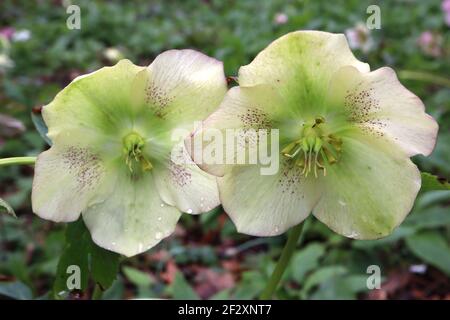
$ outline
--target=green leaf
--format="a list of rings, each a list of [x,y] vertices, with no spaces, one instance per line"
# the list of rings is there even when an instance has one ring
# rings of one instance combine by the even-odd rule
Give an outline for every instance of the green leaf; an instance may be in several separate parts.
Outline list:
[[[317,270],[308,277],[305,282],[301,292],[302,297],[306,299],[307,295],[312,288],[330,279],[344,275],[347,271],[345,267],[337,265],[335,266],[327,266]]]
[[[233,297],[233,298],[238,300],[243,299],[247,300],[248,299],[253,299],[259,295],[264,288],[267,280],[260,272],[256,271],[247,271],[242,274],[242,279]]]
[[[116,278],[118,271],[119,271],[120,255],[116,253],[106,250],[98,246],[91,241],[91,272],[93,280],[100,285],[103,290],[105,290],[110,287]]]
[[[428,173],[424,172],[421,173],[422,181],[421,192],[425,192],[435,190],[450,190],[450,183],[444,179]]]
[[[89,278],[100,285],[103,291],[111,286],[117,275],[119,269],[120,255],[106,250],[96,245],[92,240],[89,232],[81,218],[78,221],[68,224],[66,231],[66,240],[65,247],[59,261],[57,269],[56,279],[53,290],[55,294],[60,296],[65,292],[70,291],[68,285],[68,280],[74,279],[70,277],[74,274],[70,268],[74,266],[78,267],[80,272],[80,290],[85,291],[88,286]]]
[[[337,299],[342,300],[348,300],[357,298],[357,294],[361,292],[368,291],[367,284],[367,275],[349,275],[347,276],[339,277],[335,277],[331,278],[320,284],[318,289],[312,294],[310,298],[316,300],[333,300]]]
[[[2,296],[18,300],[27,300],[32,299],[32,292],[30,288],[23,283],[18,281],[15,282],[1,283],[0,284],[0,297]]]
[[[18,218],[17,217],[13,209],[7,202],[0,198],[0,208],[2,208],[6,209],[6,213],[16,218]],[[3,211],[5,210],[0,210],[0,214]]]
[[[448,208],[435,206],[434,207],[417,212],[412,213],[405,221],[404,225],[414,227],[417,229],[432,228],[443,226],[450,225],[450,213]]]
[[[450,248],[447,242],[443,236],[435,231],[428,231],[415,234],[406,238],[406,243],[411,252],[424,261],[436,267],[450,275]]]
[[[301,250],[294,255],[291,265],[292,275],[293,279],[298,283],[302,283],[304,278],[305,274],[314,269],[318,266],[320,258],[324,255],[325,251],[325,246],[319,243],[311,243]]]
[[[144,287],[150,286],[152,284],[152,280],[150,277],[150,275],[137,269],[130,267],[126,266],[122,268],[122,270],[128,280],[137,286]]]
[[[186,300],[199,300],[199,296],[196,293],[188,283],[181,272],[177,272],[175,276],[174,281],[172,285],[172,295],[174,299],[181,300],[181,299]]]
[[[51,140],[47,137],[48,129],[44,121],[40,112],[32,112],[31,114],[31,118],[34,125],[36,129],[40,135],[49,146],[53,145],[52,144]]]

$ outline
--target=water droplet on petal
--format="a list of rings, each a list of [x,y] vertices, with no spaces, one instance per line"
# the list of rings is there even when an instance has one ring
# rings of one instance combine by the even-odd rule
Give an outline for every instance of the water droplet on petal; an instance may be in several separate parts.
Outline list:
[[[141,252],[143,251],[143,244],[141,243],[139,243],[138,247],[138,251]]]
[[[163,203],[161,203],[160,206],[163,207],[166,205]]]
[[[188,213],[190,214],[194,211],[192,209],[188,209],[187,212]]]
[[[155,239],[158,240],[162,238],[162,233],[161,232],[157,232],[155,235]]]
[[[157,218],[158,221],[162,221],[162,217],[161,216]]]
[[[277,227],[275,227],[274,232],[277,233],[279,232],[279,228]]]

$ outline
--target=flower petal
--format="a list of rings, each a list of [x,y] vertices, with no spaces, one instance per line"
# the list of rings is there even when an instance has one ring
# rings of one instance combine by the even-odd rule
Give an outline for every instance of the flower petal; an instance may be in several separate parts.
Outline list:
[[[59,146],[55,144],[52,148],[44,152],[39,155],[35,167],[35,174],[33,182],[32,195],[32,202],[33,212],[43,218],[58,222],[63,221],[68,222],[77,220],[82,210],[94,201],[102,201],[109,189],[107,181],[108,179],[108,165],[104,163],[99,154],[88,147],[74,144],[73,146]]]
[[[171,158],[166,166],[159,165],[154,171],[156,185],[163,200],[167,203],[176,207],[182,211],[192,214],[196,214],[209,211],[220,204],[217,185],[216,177],[209,174],[203,171],[193,162],[182,141],[174,147]]]
[[[223,63],[194,50],[184,49],[186,50],[169,50],[157,56],[147,70],[147,75],[141,75],[146,84],[141,97],[147,106],[151,108],[156,116],[173,123],[178,127],[185,125],[192,131],[194,121],[199,121],[205,118],[219,105],[227,90],[227,85],[223,69]]]
[[[173,232],[181,214],[175,207],[164,204],[159,195],[152,174],[147,174],[137,179],[133,179],[129,174],[121,172],[113,183],[113,190],[103,202],[95,204],[83,212],[83,218],[95,243],[102,247],[129,257],[145,251],[154,246]]]
[[[52,140],[59,134],[75,129],[82,129],[91,133],[91,143],[102,144],[105,136],[117,136],[122,129],[127,130],[131,126],[135,116],[131,104],[131,90],[134,79],[139,71],[146,69],[135,65],[128,60],[122,60],[114,66],[102,68],[92,73],[78,77],[59,93],[52,102],[43,108],[43,117],[49,129],[48,136]],[[99,136],[103,138],[98,140]]]
[[[283,161],[277,175],[260,175],[260,166],[255,165],[241,166],[235,166],[231,172],[223,177],[218,178],[220,198],[225,211],[231,217],[239,232],[256,236],[273,236],[281,234],[291,227],[301,222],[308,216],[320,197],[319,181],[312,177],[304,178],[299,167],[287,162]]]
[[[273,126],[278,127],[277,119],[282,112],[276,108],[282,105],[282,98],[278,95],[274,89],[266,85],[259,85],[252,87],[234,87],[229,90],[219,108],[214,112],[202,123],[201,127],[195,129],[192,135],[186,139],[185,144],[188,151],[194,161],[204,170],[212,174],[219,176],[223,176],[229,165],[237,163],[237,145],[239,136],[245,139],[244,135],[252,128],[255,133],[260,129],[270,130]],[[218,163],[207,161],[210,151],[215,148],[208,148],[213,144],[222,149],[222,159],[217,159]],[[252,139],[244,145],[240,145],[242,151],[247,153],[257,141]],[[232,145],[227,137],[227,130],[237,130],[232,133],[237,135]],[[216,135],[221,135],[221,141],[216,141]]]
[[[362,73],[352,66],[341,68],[332,78],[329,93],[329,104],[339,108],[344,108],[348,114],[349,120],[362,128],[366,134],[384,137],[395,144],[410,156],[418,154],[429,155],[433,150],[436,140],[438,125],[432,117],[425,113],[425,108],[421,100],[415,95],[404,87],[398,80],[394,71],[390,68],[384,67],[369,73]]]
[[[314,216],[336,232],[348,237],[358,239],[374,239],[383,237],[390,234],[404,219],[411,209],[420,187],[421,181],[420,173],[416,166],[400,151],[393,145],[372,137],[364,137],[359,134],[359,136],[343,138],[343,150],[341,158],[335,165],[328,166],[327,176],[323,180],[323,193],[319,202],[313,211]]]
[[[314,117],[322,105],[324,91],[323,86],[328,83],[333,73],[343,66],[350,65],[356,67],[362,72],[368,72],[370,69],[368,65],[357,60],[352,53],[344,35],[317,31],[296,31],[288,34],[271,43],[267,48],[260,52],[249,65],[241,67],[239,71],[239,85],[243,87],[261,84],[268,84],[274,87],[285,99],[289,104],[285,107],[296,108],[304,115],[312,111]]]

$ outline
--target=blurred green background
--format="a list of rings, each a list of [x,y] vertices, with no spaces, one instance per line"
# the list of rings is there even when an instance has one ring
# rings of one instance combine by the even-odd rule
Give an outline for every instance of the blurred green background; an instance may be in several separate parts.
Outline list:
[[[193,48],[224,61],[227,76],[235,76],[240,65],[248,64],[257,53],[278,37],[288,32],[301,29],[313,29],[346,34],[358,58],[369,63],[373,70],[389,64],[397,71],[402,82],[425,102],[428,111],[441,125],[436,149],[429,158],[419,157],[414,159],[421,169],[450,179],[450,90],[448,86],[450,66],[450,2],[437,0],[371,1],[284,1],[278,0],[226,1],[213,0],[195,1],[33,1],[1,0],[0,5],[0,157],[36,155],[47,147],[35,129],[31,117],[32,109],[47,103],[76,76],[116,62],[124,56],[137,64],[148,65],[159,52],[173,48]],[[402,225],[389,237],[376,241],[353,241],[333,233],[318,221],[312,221],[302,246],[296,253],[277,294],[278,299],[450,299],[450,191],[436,191],[420,194],[413,211]],[[164,297],[171,298],[226,298],[249,299],[257,297],[267,280],[281,251],[285,237],[255,238],[238,234],[228,217],[219,209],[197,217],[184,215],[174,235],[146,253],[124,261],[114,285],[104,295],[104,299]],[[31,214],[30,197],[33,169],[24,165],[0,168],[0,196],[16,210],[19,219],[0,214],[0,298],[45,298],[54,283],[57,261],[64,243],[64,226],[45,221]],[[367,18],[366,8],[371,4],[378,4],[381,9],[381,30],[369,30],[364,26]],[[81,7],[81,30],[68,30],[66,9],[71,3]],[[381,266],[382,285],[380,290],[367,290],[367,268],[371,265]],[[83,293],[70,298],[86,298]]]

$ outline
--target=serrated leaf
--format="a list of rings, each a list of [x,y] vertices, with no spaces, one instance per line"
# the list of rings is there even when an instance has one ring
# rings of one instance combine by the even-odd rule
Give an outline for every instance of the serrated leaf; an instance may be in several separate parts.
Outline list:
[[[16,218],[18,218],[17,217],[13,209],[7,202],[0,198],[0,208],[2,208],[6,209],[4,210],[0,210],[0,213],[4,212],[6,210],[6,211],[6,213]]]
[[[450,190],[450,183],[446,180],[425,172],[421,172],[422,183],[421,188],[421,192],[425,192],[435,190]]]
[[[51,140],[47,137],[48,129],[44,121],[40,112],[39,113],[35,112],[31,112],[31,118],[34,125],[36,129],[40,135],[49,146],[53,145],[52,144]]]
[[[119,269],[120,255],[109,251],[97,246],[92,240],[89,232],[81,218],[78,221],[68,224],[66,231],[66,240],[65,247],[58,263],[56,278],[53,290],[56,295],[65,292],[70,291],[67,280],[74,273],[68,272],[70,266],[75,266],[79,268],[80,272],[80,290],[86,291],[90,277],[94,281],[99,284],[104,291],[111,286],[117,275]]]
[[[435,231],[428,231],[415,234],[406,238],[406,243],[408,247],[417,257],[421,259],[427,263],[436,267],[450,275],[450,248],[446,240],[442,235]]]

